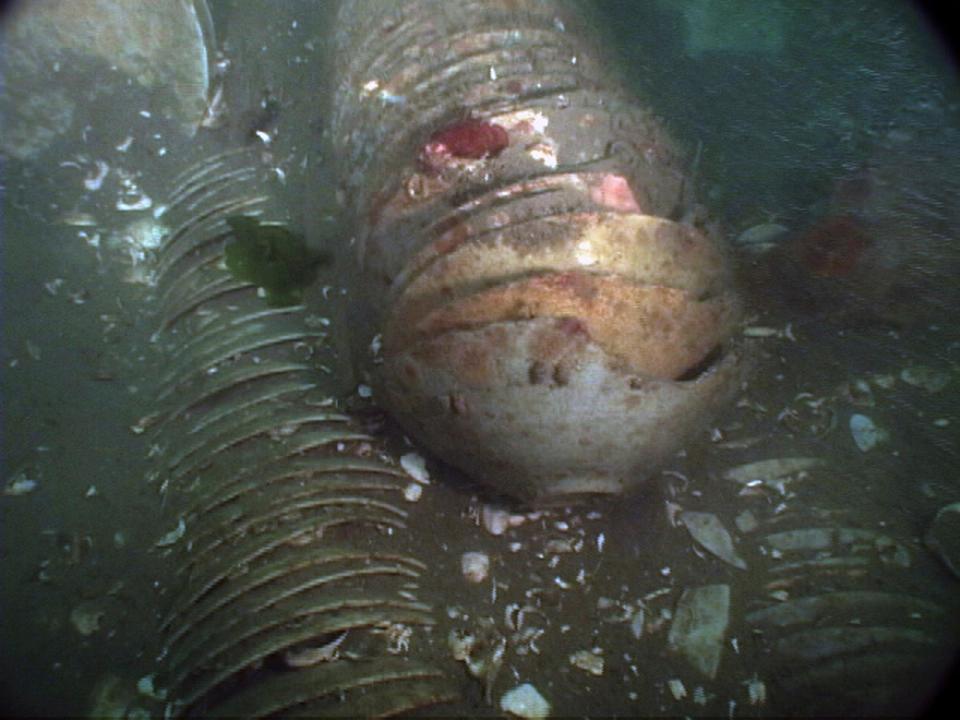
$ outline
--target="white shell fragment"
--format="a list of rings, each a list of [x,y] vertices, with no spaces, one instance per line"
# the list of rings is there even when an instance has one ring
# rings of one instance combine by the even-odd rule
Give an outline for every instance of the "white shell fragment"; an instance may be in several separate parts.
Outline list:
[[[764,705],[767,699],[767,693],[765,683],[755,675],[742,683],[747,690],[750,705]]]
[[[140,678],[137,683],[137,689],[140,694],[153,699],[162,701],[167,698],[167,689],[158,689],[155,684],[155,673],[151,673]]]
[[[481,520],[484,527],[490,534],[497,536],[501,535],[506,531],[509,526],[509,513],[505,510],[486,504],[482,507],[481,514]]]
[[[183,518],[179,518],[177,527],[167,533],[156,542],[155,547],[160,548],[167,547],[172,545],[179,541],[185,532],[186,528]]]
[[[788,228],[778,223],[769,222],[752,226],[741,233],[735,240],[735,244],[748,252],[758,254],[763,253],[773,248],[782,237],[788,232]]]
[[[687,696],[687,691],[682,681],[676,677],[668,681],[668,686],[671,693],[675,700],[681,700]]]
[[[500,706],[502,710],[518,717],[534,719],[548,717],[550,713],[550,704],[536,689],[532,684],[525,683],[508,691],[501,697]]]
[[[685,511],[680,513],[679,517],[693,539],[705,549],[722,560],[740,569],[746,569],[748,564],[736,553],[731,536],[716,515],[709,513]]]
[[[461,568],[464,578],[468,581],[474,583],[479,583],[485,580],[489,573],[490,561],[489,556],[483,552],[475,551],[473,552],[465,552],[461,558]]]
[[[725,479],[740,483],[745,484],[757,479],[764,480],[773,480],[817,467],[824,463],[821,459],[813,457],[786,457],[757,461],[727,469],[722,475]]]
[[[38,486],[38,482],[27,477],[25,472],[22,471],[17,473],[11,478],[8,481],[4,487],[3,494],[9,496],[20,496],[34,491]]]
[[[415,481],[425,484],[429,484],[430,480],[430,476],[426,466],[426,461],[422,456],[414,452],[403,454],[400,459],[401,466]]]
[[[945,564],[956,576],[960,579],[960,502],[945,506],[939,510],[925,536],[925,541],[927,545]]]
[[[940,391],[949,384],[951,378],[947,372],[921,365],[907,367],[900,372],[900,379],[904,382],[913,386],[920,387],[932,393]]]
[[[101,606],[93,600],[76,606],[70,613],[70,619],[71,623],[78,633],[84,636],[90,636],[99,630],[105,613]]]
[[[410,502],[417,502],[422,495],[423,490],[423,486],[416,482],[411,482],[406,485],[403,492],[404,499]]]
[[[854,414],[850,417],[849,426],[855,443],[861,451],[866,452],[870,450],[888,438],[888,433],[884,430],[876,426],[874,422],[867,416],[859,414]]]
[[[604,661],[603,657],[588,650],[581,650],[571,654],[569,657],[570,664],[590,674],[597,676],[603,675],[604,669]]]
[[[730,590],[727,584],[719,584],[686,589],[680,598],[668,636],[668,642],[671,649],[682,654],[691,665],[707,677],[714,678],[718,669],[729,619]]]

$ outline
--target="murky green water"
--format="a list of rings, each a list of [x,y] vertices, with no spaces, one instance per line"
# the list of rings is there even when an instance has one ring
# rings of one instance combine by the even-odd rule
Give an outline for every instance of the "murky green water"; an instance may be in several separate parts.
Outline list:
[[[960,500],[957,466],[960,395],[960,324],[956,322],[960,170],[960,98],[955,70],[911,7],[903,3],[815,2],[603,2],[593,17],[611,35],[632,83],[687,145],[700,194],[732,243],[749,310],[755,368],[741,398],[639,496],[536,516],[496,537],[475,520],[484,497],[433,466],[434,483],[412,513],[401,549],[429,564],[427,596],[444,618],[440,630],[414,639],[413,651],[448,660],[447,629],[474,628],[486,617],[511,641],[492,696],[528,680],[550,699],[556,713],[582,715],[753,715],[858,711],[845,686],[834,697],[810,696],[813,649],[791,664],[773,657],[750,613],[816,589],[824,594],[847,587],[927,598],[947,612],[925,618],[917,631],[956,638],[960,584],[922,540],[938,510]],[[331,239],[332,181],[322,166],[320,131],[324,122],[311,95],[318,83],[330,7],[298,1],[263,7],[253,2],[212,5],[230,105],[222,122],[187,139],[174,121],[150,112],[151,89],[122,83],[76,111],[75,122],[35,158],[5,162],[2,248],[2,496],[0,500],[0,702],[9,714],[81,715],[110,674],[131,704],[155,710],[163,705],[136,694],[136,680],[158,670],[157,618],[169,604],[169,567],[152,546],[170,527],[160,500],[147,433],[159,360],[150,343],[157,301],[149,284],[149,235],[175,172],[216,149],[243,144],[258,148],[275,178],[263,189],[286,203],[289,224],[317,242]],[[667,634],[683,590],[724,583],[732,588],[730,624],[717,677],[705,680],[668,646]],[[331,343],[321,360],[335,371],[322,381],[333,396],[354,392],[342,347],[350,308],[336,265],[320,270],[314,308],[331,319]],[[829,525],[873,534],[803,559],[807,569],[772,571],[770,535],[778,530]],[[712,513],[733,536],[746,571],[716,558],[677,520],[684,511]],[[817,459],[809,471],[746,487],[724,477],[732,467],[785,456]],[[477,586],[461,580],[461,553],[478,549],[492,557],[492,579]],[[850,215],[867,242],[824,247],[817,230]],[[947,669],[956,641],[917,654],[916,665],[926,677]],[[461,713],[490,714],[481,685],[463,672]],[[849,425],[854,414],[869,418],[882,438],[866,451],[856,445]],[[840,603],[823,621],[872,626],[868,603],[862,618]],[[761,252],[742,234],[753,226],[783,227]],[[883,692],[886,675],[850,675],[865,696]],[[570,662],[579,650],[605,659],[600,676]],[[917,711],[922,700],[895,691],[891,707]],[[542,632],[522,634],[515,612],[532,603],[526,626]],[[833,575],[821,563],[832,556],[851,562]],[[143,196],[153,199],[150,208],[120,211]],[[100,622],[85,636],[79,620],[92,617]],[[765,704],[755,696],[758,679],[770,693]],[[100,186],[98,160],[110,167]],[[748,511],[759,528],[738,522]]]

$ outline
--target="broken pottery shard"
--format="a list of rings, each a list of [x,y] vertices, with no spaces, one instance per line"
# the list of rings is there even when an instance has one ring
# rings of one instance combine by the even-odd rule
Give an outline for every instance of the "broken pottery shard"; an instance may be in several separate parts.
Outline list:
[[[784,457],[758,461],[734,467],[727,470],[722,475],[725,479],[744,484],[748,483],[754,480],[772,480],[816,467],[823,463],[822,459],[811,457]]]
[[[735,551],[732,539],[729,533],[717,517],[711,513],[685,511],[680,514],[680,518],[693,539],[704,548],[722,560],[740,569],[747,569],[747,564]]]
[[[727,584],[704,586],[685,590],[679,601],[669,633],[668,640],[670,649],[681,654],[698,670],[709,678],[714,678],[720,662],[724,639],[729,620],[730,590]]]
[[[945,506],[938,512],[925,537],[926,544],[945,564],[956,576],[960,578],[960,502]]]

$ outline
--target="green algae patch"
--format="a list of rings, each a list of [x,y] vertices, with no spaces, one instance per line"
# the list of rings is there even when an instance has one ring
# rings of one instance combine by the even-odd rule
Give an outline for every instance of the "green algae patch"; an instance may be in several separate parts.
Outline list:
[[[294,305],[302,301],[304,289],[314,281],[318,265],[324,260],[322,256],[310,250],[304,237],[281,225],[263,224],[254,216],[234,216],[226,219],[233,235],[225,247],[225,265],[234,277],[254,284],[263,288],[267,303],[274,307]]]

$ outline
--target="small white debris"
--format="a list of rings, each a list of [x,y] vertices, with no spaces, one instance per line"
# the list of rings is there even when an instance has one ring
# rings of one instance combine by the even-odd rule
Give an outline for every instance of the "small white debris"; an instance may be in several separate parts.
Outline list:
[[[95,485],[91,484],[88,488],[84,494],[84,498],[92,498],[98,496],[99,492]]]
[[[99,630],[105,613],[94,601],[89,601],[81,604],[74,608],[70,614],[70,619],[71,623],[78,633],[84,636],[90,636]]]
[[[570,664],[590,674],[597,676],[601,676],[604,671],[604,658],[588,650],[581,650],[571,654],[569,657]]]
[[[136,211],[148,209],[152,207],[153,203],[152,199],[143,193],[138,196],[133,196],[128,200],[123,197],[119,198],[116,203],[116,209],[120,211]]]
[[[162,701],[166,699],[167,695],[167,691],[163,689],[158,690],[155,685],[155,674],[152,673],[140,678],[136,685],[139,693],[153,699]]]
[[[634,613],[630,622],[630,631],[634,638],[638,640],[642,637],[645,627],[645,610],[643,607],[639,607]]]
[[[122,142],[114,148],[119,152],[127,152],[132,145],[134,140],[133,136],[128,135]]]
[[[100,189],[104,180],[109,172],[109,165],[105,162],[101,160],[96,160],[95,165],[96,169],[84,179],[83,184],[86,189],[92,191],[96,191]]]
[[[403,494],[405,499],[409,502],[417,502],[421,497],[423,490],[423,486],[416,482],[410,482],[404,489]]]
[[[27,477],[24,471],[17,473],[8,481],[3,490],[3,494],[9,496],[20,496],[34,491],[38,486],[38,482]]]
[[[534,686],[527,682],[508,691],[501,697],[500,706],[502,710],[518,717],[532,719],[541,719],[549,716],[551,708],[549,702],[538,692]]]
[[[763,681],[755,675],[753,677],[743,682],[743,684],[747,689],[750,705],[761,705],[765,704],[767,698],[766,687]]]
[[[419,483],[430,484],[430,476],[426,466],[426,461],[422,456],[414,452],[402,455],[399,462],[406,473]]]
[[[736,245],[751,253],[759,254],[767,251],[774,247],[781,238],[789,231],[787,227],[777,223],[769,222],[752,226],[741,233],[734,241]]]
[[[359,397],[364,398],[368,398],[372,397],[373,393],[372,389],[370,386],[363,384],[359,384],[357,387],[357,393]]]
[[[867,416],[859,414],[854,414],[850,417],[849,426],[855,443],[861,451],[866,452],[872,449],[879,443],[885,441],[888,437],[888,433],[884,430],[876,426],[874,422]]]
[[[485,529],[491,534],[497,536],[502,535],[510,525],[510,515],[506,510],[490,505],[485,504],[482,508],[481,513],[481,521]]]
[[[339,659],[339,647],[347,636],[348,631],[344,631],[332,640],[320,646],[311,646],[286,650],[283,654],[284,663],[289,667],[294,668],[312,667],[321,663],[333,662]]]
[[[920,387],[932,393],[938,392],[948,385],[950,381],[950,375],[946,372],[925,366],[919,365],[905,368],[900,374],[900,379],[911,386]]]
[[[380,355],[382,347],[382,334],[377,333],[372,339],[369,347],[371,354],[375,357],[381,356]]]
[[[185,532],[186,528],[183,518],[181,517],[176,528],[167,533],[156,542],[155,547],[161,548],[171,546],[180,540]]]
[[[743,334],[745,337],[756,338],[781,337],[782,335],[781,331],[776,328],[764,326],[751,326],[744,329]]]
[[[600,532],[597,536],[596,541],[597,549],[598,553],[602,553],[604,548],[605,542],[605,536],[603,532]]]
[[[668,687],[675,700],[680,700],[686,697],[687,693],[683,682],[677,678],[668,680]]]
[[[461,567],[464,578],[468,581],[474,583],[479,583],[485,580],[489,573],[490,561],[489,557],[486,553],[478,551],[466,552],[461,556]]]

